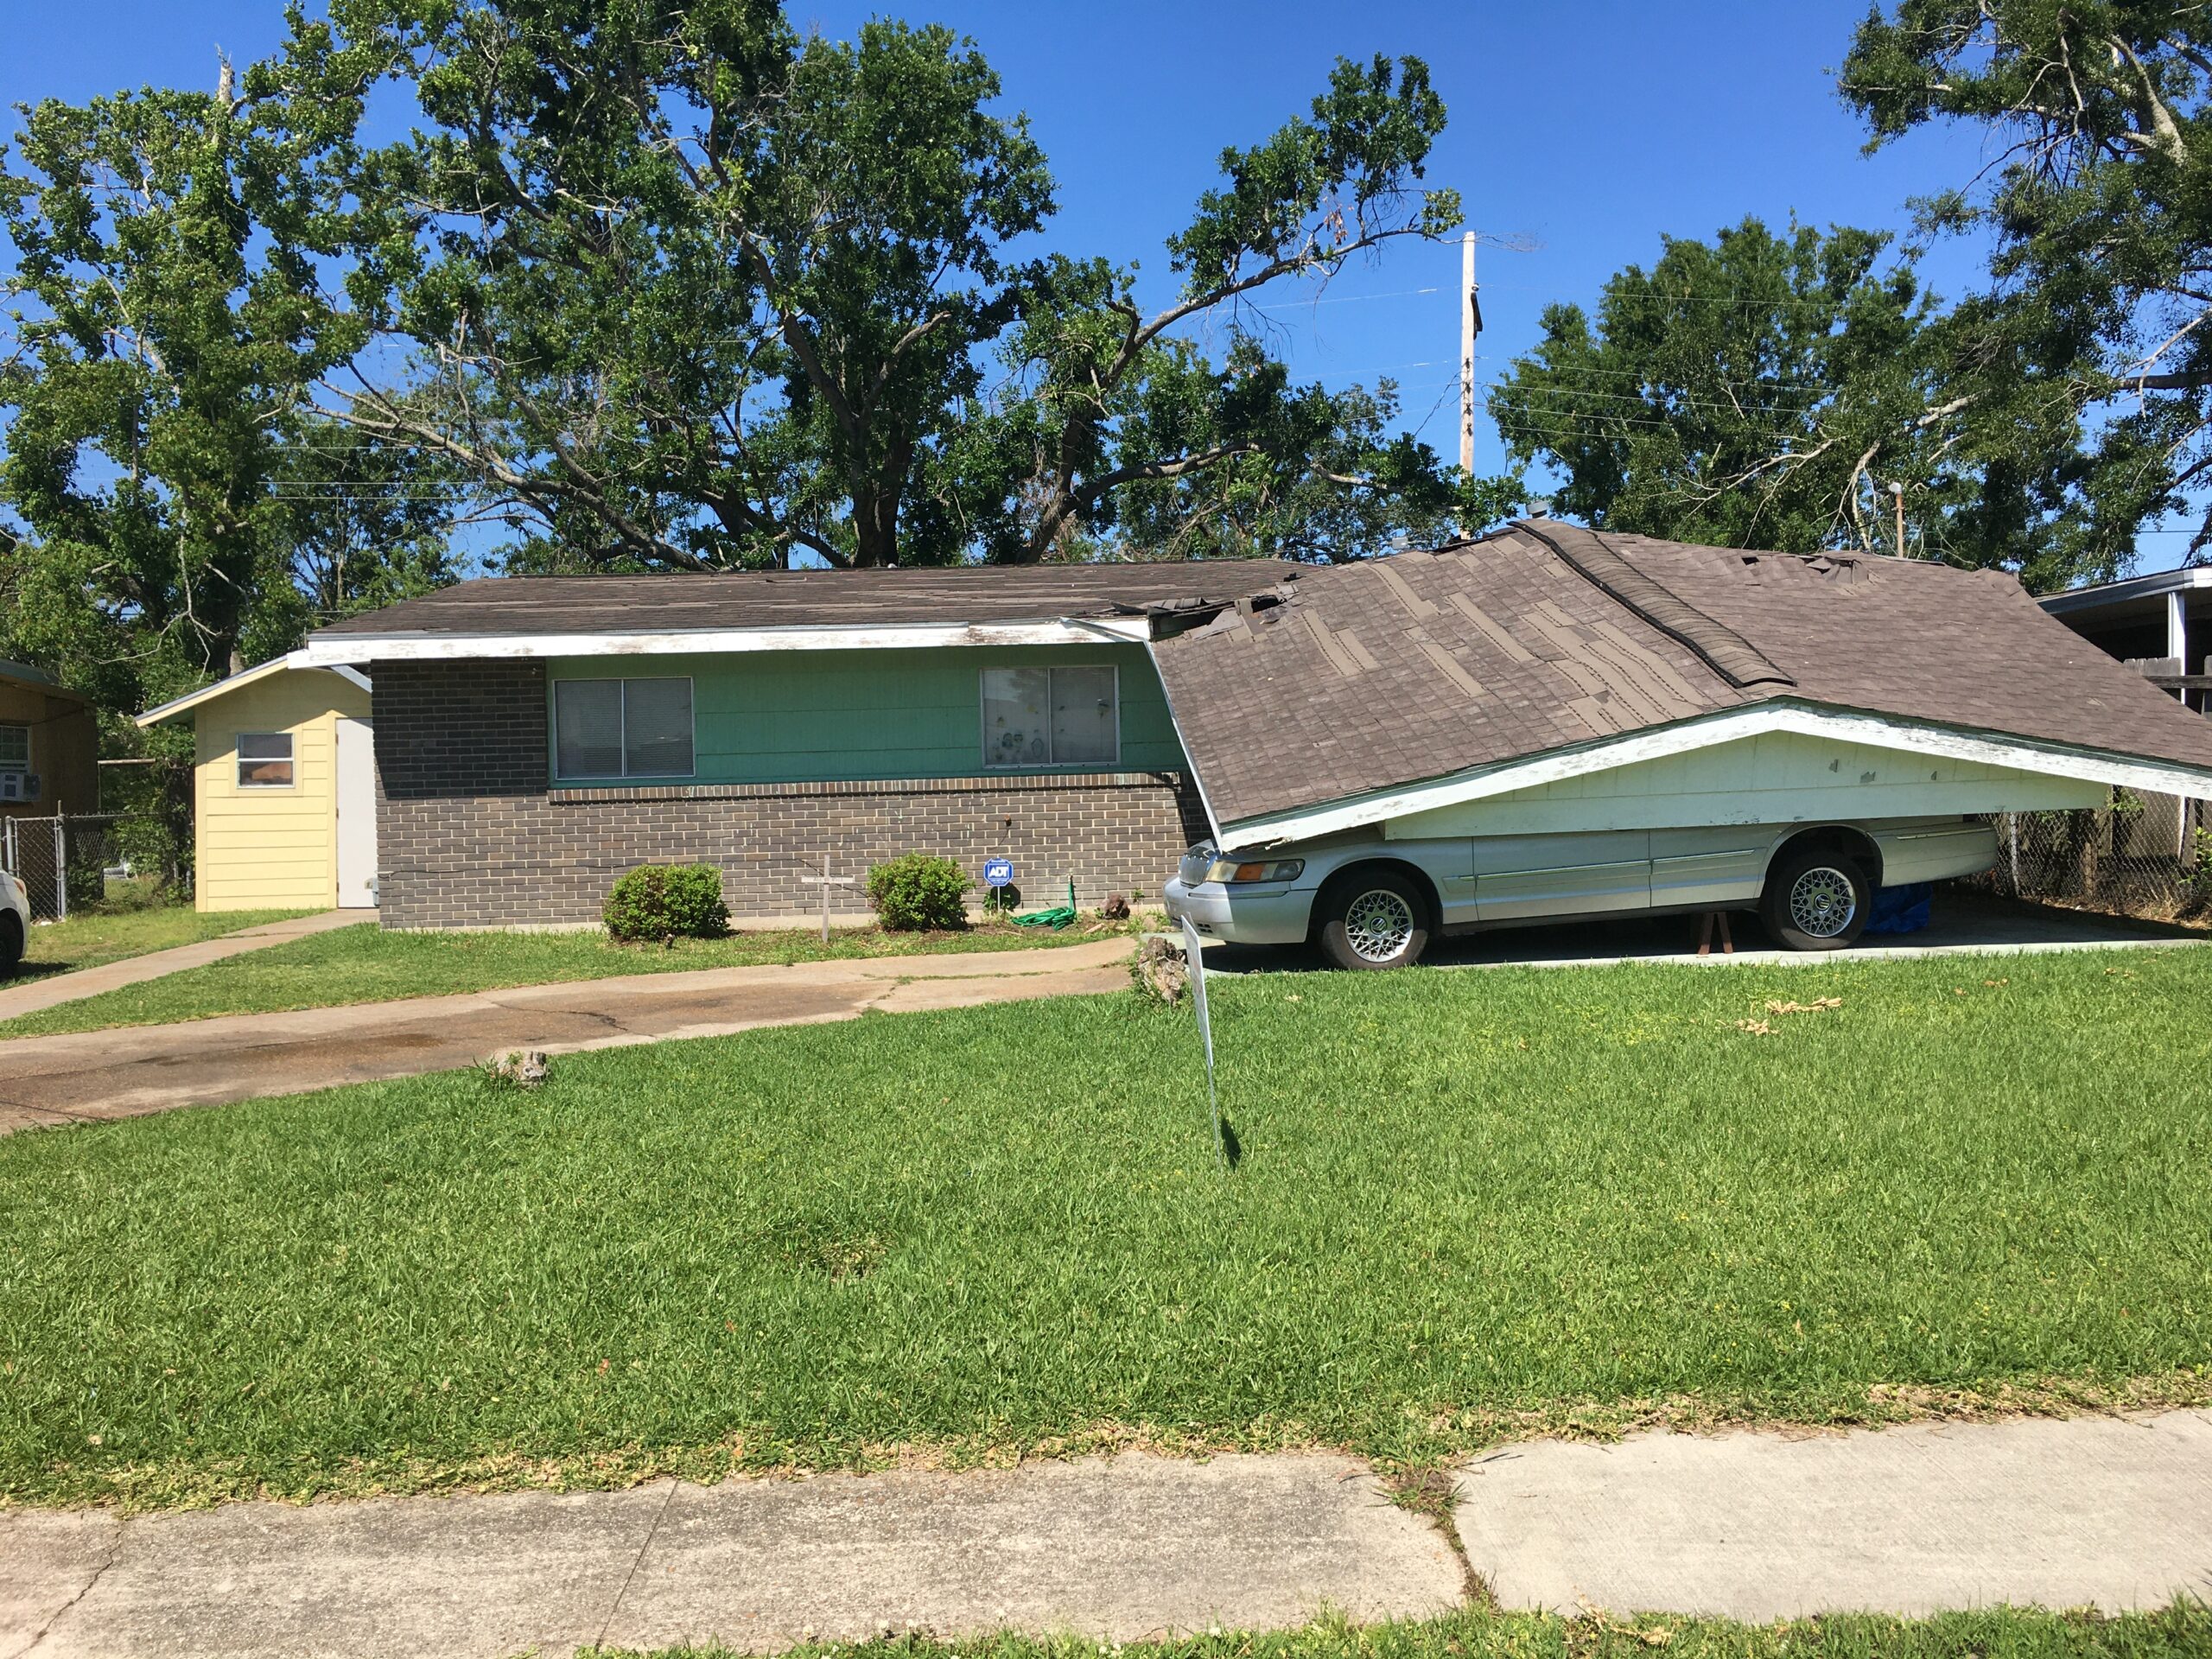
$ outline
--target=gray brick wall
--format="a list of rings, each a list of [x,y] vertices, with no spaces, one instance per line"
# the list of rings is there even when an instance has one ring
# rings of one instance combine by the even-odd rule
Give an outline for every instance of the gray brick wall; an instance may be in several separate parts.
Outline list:
[[[382,921],[390,927],[473,926],[595,921],[613,880],[641,862],[707,862],[721,868],[726,900],[735,915],[803,915],[819,902],[801,880],[829,852],[834,874],[859,874],[872,864],[913,849],[954,857],[978,879],[986,857],[1011,856],[1027,900],[1052,901],[1073,877],[1079,903],[1094,904],[1113,891],[1141,899],[1155,893],[1183,849],[1207,831],[1195,791],[1183,773],[1151,772],[768,785],[663,785],[583,790],[548,788],[545,674],[542,662],[486,660],[454,663],[380,662],[373,665]],[[867,910],[858,887],[833,890],[833,912]]]

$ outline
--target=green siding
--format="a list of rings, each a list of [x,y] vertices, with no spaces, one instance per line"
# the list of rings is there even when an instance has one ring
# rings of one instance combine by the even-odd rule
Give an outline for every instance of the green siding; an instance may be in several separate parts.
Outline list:
[[[554,659],[549,680],[687,675],[693,680],[696,775],[690,782],[760,783],[974,776],[982,772],[980,671],[988,667],[1111,664],[1118,669],[1122,747],[1120,763],[1027,768],[1047,772],[1179,770],[1185,765],[1156,672],[1141,645],[765,652],[738,654]]]

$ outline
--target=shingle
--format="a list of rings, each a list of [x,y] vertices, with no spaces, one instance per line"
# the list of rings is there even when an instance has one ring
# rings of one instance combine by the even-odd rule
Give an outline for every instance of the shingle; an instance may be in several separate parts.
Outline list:
[[[1252,628],[1189,632],[1154,646],[1191,760],[1224,823],[1306,808],[1765,700],[1784,698],[2212,769],[2212,722],[2192,714],[2044,613],[2009,575],[1838,553],[1818,560],[1608,536],[1541,521],[1514,526],[1477,543],[1308,572]],[[1355,674],[1334,671],[1318,639],[1345,656],[1347,633],[1365,651]]]

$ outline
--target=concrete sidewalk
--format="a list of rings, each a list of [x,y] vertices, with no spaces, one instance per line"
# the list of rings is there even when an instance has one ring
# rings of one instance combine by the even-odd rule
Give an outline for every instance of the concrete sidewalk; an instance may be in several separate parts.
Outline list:
[[[1455,1520],[1470,1564],[1508,1609],[1662,1611],[1764,1622],[1832,1611],[1871,1611],[1911,1616],[2004,1603],[2116,1611],[2162,1607],[2182,1595],[2212,1599],[2212,1413],[2176,1410],[2153,1417],[1933,1423],[1840,1434],[1642,1434],[1612,1446],[1545,1442],[1503,1449],[1474,1463],[1459,1478]]]
[[[717,1642],[754,1652],[918,1625],[942,1637],[1006,1628],[1125,1641],[1205,1629],[1294,1626],[1332,1605],[1357,1620],[1433,1616],[1461,1603],[1472,1569],[1506,1608],[1698,1612],[1762,1622],[1850,1609],[1911,1615],[1993,1604],[2146,1610],[2212,1589],[2212,1416],[2176,1411],[2152,1417],[1929,1425],[1839,1434],[1644,1435],[1611,1446],[1541,1442],[1497,1450],[1462,1472],[1454,1517],[1465,1555],[1429,1521],[1395,1506],[1364,1465],[1338,1455],[1223,1456],[1201,1464],[1135,1454],[983,1471],[734,1480],[709,1489],[665,1479],[619,1492],[432,1497],[290,1505],[256,1503],[124,1519],[101,1511],[0,1511],[0,1656],[476,1656]]]
[[[0,988],[0,1021],[321,932],[375,920],[373,910],[334,910],[245,928],[234,933],[73,971],[54,973]]]
[[[914,1622],[941,1636],[1001,1628],[1075,1629],[1118,1641],[1224,1626],[1266,1627],[1302,1624],[1332,1605],[1362,1620],[1437,1614],[1459,1599],[1463,1572],[1447,1542],[1425,1520],[1394,1507],[1364,1465],[1335,1456],[1224,1457],[1201,1465],[1129,1454],[1108,1461],[1031,1464],[1012,1471],[735,1481],[709,1489],[664,1480],[623,1492],[417,1498],[295,1507],[263,1503],[121,1520],[99,1513],[0,1512],[0,1657],[366,1655],[559,1655],[594,1643],[648,1649],[711,1641],[759,1652],[820,1638],[858,1640]]]
[[[872,1010],[899,1012],[1122,989],[1133,941],[1116,937],[1084,944],[1015,950],[842,960],[643,975],[289,1013],[227,1016],[166,1025],[0,1040],[0,1134],[35,1125],[93,1121],[470,1066],[505,1048],[536,1048],[556,1053],[679,1038],[719,1035],[767,1026],[846,1020]]]

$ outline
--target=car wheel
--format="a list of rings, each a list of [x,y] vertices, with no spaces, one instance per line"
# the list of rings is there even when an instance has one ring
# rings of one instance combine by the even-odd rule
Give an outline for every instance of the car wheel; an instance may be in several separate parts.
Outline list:
[[[25,944],[21,918],[12,911],[0,912],[0,976],[12,976],[22,957]]]
[[[1803,951],[1830,950],[1847,947],[1858,939],[1867,921],[1872,894],[1870,879],[1859,862],[1832,849],[1813,849],[1785,855],[1772,866],[1761,900],[1761,917],[1770,935],[1784,948]]]
[[[1397,871],[1355,871],[1332,885],[1324,902],[1319,938],[1322,952],[1333,967],[1349,969],[1374,969],[1408,966],[1419,959],[1427,946],[1429,929],[1427,898],[1416,882]]]

